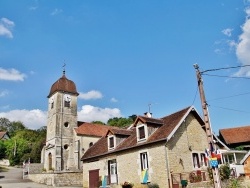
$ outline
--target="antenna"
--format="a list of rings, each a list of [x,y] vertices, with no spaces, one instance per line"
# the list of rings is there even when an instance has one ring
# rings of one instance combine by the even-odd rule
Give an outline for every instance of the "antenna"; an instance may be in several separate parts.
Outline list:
[[[151,110],[151,105],[153,104],[149,103],[148,105],[149,111],[148,111],[150,114]]]
[[[64,59],[64,63],[62,67],[63,67],[63,75],[65,75],[65,70],[66,64]]]

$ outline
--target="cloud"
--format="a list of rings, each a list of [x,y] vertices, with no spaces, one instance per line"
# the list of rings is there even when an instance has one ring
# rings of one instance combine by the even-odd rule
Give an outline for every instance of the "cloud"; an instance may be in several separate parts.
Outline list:
[[[8,38],[13,38],[12,29],[15,25],[14,22],[6,18],[1,18],[0,23],[0,36],[6,36]]]
[[[6,90],[2,91],[0,93],[0,98],[3,97],[5,97],[8,93],[8,91]]]
[[[54,9],[51,13],[52,16],[57,15],[63,12],[63,10],[61,9],[56,9],[58,8]]]
[[[4,117],[10,120],[11,121],[21,121],[27,128],[32,129],[38,129],[41,127],[46,125],[47,117],[47,112],[42,111],[38,109],[30,110],[31,111],[27,110],[23,109],[24,110],[12,110],[8,112],[0,112],[0,117]]]
[[[238,59],[242,65],[250,65],[250,7],[249,7],[245,10],[246,14],[246,18],[245,22],[242,26],[242,33],[239,37],[239,41],[236,48],[236,55]],[[234,75],[239,76],[245,76],[250,77],[250,67],[243,67],[245,68],[242,68]]]
[[[94,90],[92,90],[86,93],[79,92],[81,93],[79,93],[79,97],[77,98],[87,100],[95,99],[99,99],[103,97],[101,92]]]
[[[81,121],[89,122],[96,121],[101,121],[105,123],[111,118],[116,117],[121,117],[121,113],[119,109],[117,108],[104,108],[96,107],[89,105],[84,105],[80,111],[78,113],[78,119]]]
[[[114,103],[119,101],[115,98],[111,98],[111,102],[115,102]]]
[[[17,70],[15,69],[11,69],[7,70],[0,67],[0,80],[16,81],[24,81],[24,79],[26,76],[25,74],[21,73]]]
[[[230,37],[231,37],[233,29],[229,28],[222,30],[222,33],[227,36]]]

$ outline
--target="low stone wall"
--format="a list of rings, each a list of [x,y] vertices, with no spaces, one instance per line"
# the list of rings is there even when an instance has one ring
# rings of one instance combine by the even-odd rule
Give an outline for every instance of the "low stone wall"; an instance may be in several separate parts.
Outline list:
[[[83,183],[83,177],[82,172],[56,172],[52,173],[48,173],[34,174],[29,174],[27,178],[37,183],[44,184],[51,186],[59,187],[62,186],[77,186],[82,187]]]

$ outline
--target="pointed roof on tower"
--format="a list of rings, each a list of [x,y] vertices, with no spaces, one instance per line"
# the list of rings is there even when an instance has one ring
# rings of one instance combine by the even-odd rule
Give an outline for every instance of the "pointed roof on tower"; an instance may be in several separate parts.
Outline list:
[[[76,86],[74,82],[68,79],[67,78],[65,75],[65,70],[63,70],[63,73],[62,77],[57,80],[51,87],[50,92],[48,96],[48,98],[56,92],[62,92],[71,94],[76,95],[78,96],[79,94],[76,89]]]

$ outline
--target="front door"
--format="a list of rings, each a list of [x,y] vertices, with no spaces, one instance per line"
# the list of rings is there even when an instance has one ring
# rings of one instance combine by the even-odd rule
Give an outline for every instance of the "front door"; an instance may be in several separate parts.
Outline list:
[[[110,183],[113,184],[117,183],[117,171],[116,164],[116,160],[111,160],[113,161],[110,161],[109,169],[110,175]]]
[[[89,173],[89,188],[99,188],[99,169],[95,169],[97,170],[90,170]]]

